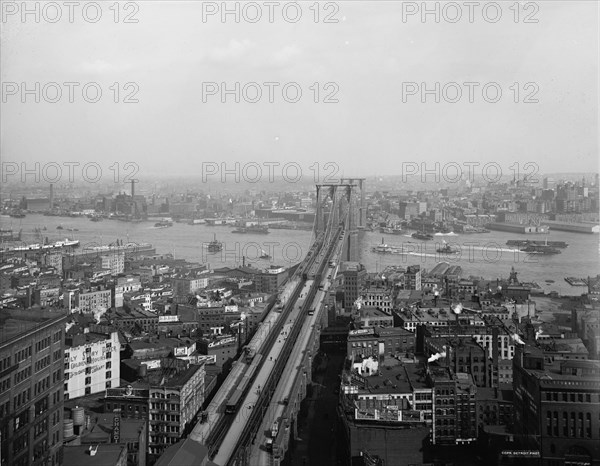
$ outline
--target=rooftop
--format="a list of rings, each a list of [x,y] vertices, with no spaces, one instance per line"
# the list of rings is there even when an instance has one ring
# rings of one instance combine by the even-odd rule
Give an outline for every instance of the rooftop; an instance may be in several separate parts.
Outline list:
[[[181,441],[171,446],[163,453],[155,464],[155,466],[207,466],[214,463],[208,461],[208,449],[199,443],[188,438]]]
[[[59,323],[63,318],[65,322],[70,315],[63,310],[52,310],[30,309],[26,310],[18,308],[5,308],[0,310],[0,346],[14,339],[24,335],[28,332],[43,328],[45,326],[50,326]]]
[[[90,445],[70,446],[71,445],[64,446],[63,466],[79,466],[83,465],[90,466],[114,466],[118,461],[121,455],[126,452],[126,445],[116,444],[99,444],[95,455],[90,455]]]

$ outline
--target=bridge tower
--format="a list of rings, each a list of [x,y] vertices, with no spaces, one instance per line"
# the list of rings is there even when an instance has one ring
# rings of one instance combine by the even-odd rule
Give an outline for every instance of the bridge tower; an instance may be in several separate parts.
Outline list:
[[[357,228],[358,212],[355,206],[356,202],[353,189],[358,185],[350,183],[343,184],[326,184],[316,185],[317,189],[317,209],[315,221],[315,234],[326,230],[324,206],[329,197],[333,201],[327,222],[333,225],[337,225],[341,219],[345,218],[346,237],[341,261],[358,261],[358,232]],[[328,196],[324,196],[324,189],[328,187]]]
[[[357,216],[355,217],[357,220],[357,228],[362,229],[366,228],[367,220],[367,207],[365,201],[365,186],[366,178],[340,178],[340,184],[353,184],[357,183],[358,189],[357,194],[361,200],[355,208],[357,212]]]

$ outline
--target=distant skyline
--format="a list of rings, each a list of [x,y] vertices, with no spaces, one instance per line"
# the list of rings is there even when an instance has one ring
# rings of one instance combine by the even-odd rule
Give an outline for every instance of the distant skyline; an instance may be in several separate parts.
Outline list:
[[[403,19],[403,2],[335,2],[337,23],[323,23],[325,11],[320,11],[320,23],[314,23],[309,3],[303,3],[303,20],[295,24],[276,18],[275,23],[221,22],[216,14],[202,21],[202,2],[139,2],[134,24],[122,22],[128,12],[120,11],[120,22],[114,23],[107,5],[102,20],[92,25],[76,15],[74,22],[21,22],[18,14],[3,18],[1,69],[0,76],[3,84],[0,151],[3,163],[96,162],[108,177],[111,164],[133,162],[139,167],[138,178],[203,175],[203,163],[229,164],[297,163],[305,176],[315,176],[315,163],[319,164],[319,180],[327,171],[327,161],[340,168],[335,177],[402,175],[403,163],[429,164],[497,163],[507,176],[514,164],[536,163],[541,173],[564,172],[594,173],[598,171],[598,3],[590,1],[538,2],[537,23],[515,23],[506,3],[502,20],[492,24],[475,14],[475,22],[421,22],[416,15]],[[250,83],[298,83],[304,94],[298,103],[288,103],[276,93],[275,103],[221,102],[218,96],[202,95],[203,82]],[[422,101],[406,92],[410,83],[440,83],[440,87],[451,82],[497,83],[503,94],[497,103],[487,103],[476,91],[474,104],[463,98],[458,103]],[[97,104],[86,103],[77,92],[74,104],[67,101],[66,92],[58,103],[22,101],[10,83],[42,86],[50,82],[98,83],[104,94]],[[114,82],[119,83],[119,103],[114,103]],[[122,103],[133,91],[139,103]],[[322,103],[333,91],[339,103]],[[314,82],[319,82],[319,104],[315,102]],[[532,94],[539,103],[523,103]]]

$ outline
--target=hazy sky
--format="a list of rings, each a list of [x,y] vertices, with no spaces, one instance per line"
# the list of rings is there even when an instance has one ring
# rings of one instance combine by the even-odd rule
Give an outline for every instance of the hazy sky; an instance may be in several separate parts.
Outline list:
[[[70,23],[68,7],[62,4],[62,19],[52,24],[56,11],[41,9],[39,22],[6,9],[7,2],[3,2],[1,76],[3,86],[1,150],[2,162],[98,162],[105,171],[113,163],[137,162],[139,175],[202,173],[202,162],[233,163],[297,162],[306,175],[318,162],[323,176],[325,163],[334,162],[345,176],[401,174],[403,162],[497,162],[505,172],[516,161],[538,163],[542,172],[598,171],[598,4],[594,1],[500,2],[502,17],[492,24],[494,10],[475,9],[471,24],[468,7],[458,1],[463,17],[452,24],[456,11],[440,2],[440,23],[431,14],[423,21],[419,14],[402,17],[421,2],[337,2],[331,5],[320,4],[319,22],[315,22],[311,2],[299,2],[303,18],[292,24],[294,9],[289,8],[287,21],[278,7],[270,24],[268,6],[259,1],[263,16],[257,23],[249,23],[257,10],[247,9],[237,24],[232,14],[223,23],[219,14],[202,18],[203,9],[222,6],[218,3],[144,1],[120,6],[119,22],[115,23],[110,1],[102,4],[102,16],[96,24],[85,20],[79,8]],[[256,103],[234,101],[234,95],[222,104],[220,94],[203,96],[203,83],[238,83],[261,82],[262,98]],[[459,83],[463,98],[452,104],[456,88],[449,85],[437,104],[432,93],[423,104],[420,93],[404,96],[409,82],[443,87],[450,82]],[[61,84],[62,97],[54,104],[55,89],[49,85],[37,104],[32,93],[23,104],[21,82],[33,90],[37,81],[42,89],[48,82],[76,82],[73,104],[69,102],[68,87]],[[297,83],[303,93],[297,104],[284,101],[281,89],[285,83]],[[103,93],[96,104],[83,101],[82,85],[95,81]],[[481,89],[485,83],[498,83],[487,87],[487,97],[494,100],[497,87],[503,92],[497,103],[485,102]],[[136,103],[122,103],[135,87],[124,88],[126,82],[137,83]],[[272,104],[264,82],[276,82]],[[337,87],[337,103],[322,102]],[[119,103],[114,103],[114,82],[120,83]],[[472,104],[466,82],[475,82]],[[318,104],[311,85],[319,82]],[[329,12],[338,23],[322,22]],[[129,12],[138,23],[123,22]],[[255,97],[255,89],[247,86],[249,100]],[[294,87],[289,87],[287,97],[294,99]],[[537,23],[523,22],[528,13]],[[95,12],[88,8],[86,17],[93,19]],[[518,22],[513,21],[516,8],[520,13]],[[527,96],[540,102],[526,104]]]

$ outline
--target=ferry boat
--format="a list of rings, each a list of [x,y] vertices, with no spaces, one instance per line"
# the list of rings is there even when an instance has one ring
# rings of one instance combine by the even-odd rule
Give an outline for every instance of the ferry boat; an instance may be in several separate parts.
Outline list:
[[[264,225],[249,225],[251,226],[240,227],[232,231],[232,233],[247,234],[247,233],[260,234],[268,234],[269,232],[268,226]]]
[[[396,235],[402,235],[404,232],[401,228],[397,227],[381,227],[380,230],[381,233]]]
[[[520,251],[525,252],[529,254],[535,254],[550,255],[559,254],[562,252],[556,248],[549,245],[546,237],[545,242],[537,241],[528,243],[523,247],[520,248]]]
[[[525,247],[520,249],[520,251],[530,254],[552,255],[556,254],[560,254],[561,252],[560,250],[546,245],[529,245]]]
[[[223,244],[216,239],[216,233],[212,242],[208,243],[207,248],[208,252],[218,252],[222,251],[223,247]]]
[[[416,232],[411,235],[412,238],[422,240],[432,240],[433,238],[434,237],[430,234],[423,232]]]
[[[74,240],[66,239],[63,241],[57,241],[53,243],[44,245],[40,244],[33,244],[11,247],[4,250],[7,252],[33,251],[44,251],[54,249],[59,249],[67,247],[76,247],[80,244],[79,240]]]
[[[160,221],[156,223],[155,223],[154,227],[157,228],[164,228],[171,227],[173,226],[173,222],[171,220],[167,219],[164,219]]]
[[[529,240],[526,239],[522,240],[508,240],[506,243],[507,246],[511,246],[524,247],[531,245],[540,246],[548,246],[556,248],[566,248],[568,245],[568,243],[561,241],[551,241]]]
[[[229,225],[233,225],[237,222],[235,218],[226,218],[222,217],[224,218],[205,218],[204,220],[206,225],[209,226]]]
[[[443,245],[440,247],[436,249],[436,252],[444,254],[457,254],[461,251],[454,249],[444,241],[443,240]]]
[[[382,237],[382,241],[381,244],[371,248],[372,252],[383,254],[391,254],[395,252],[397,248],[394,248],[384,243],[384,239]]]

